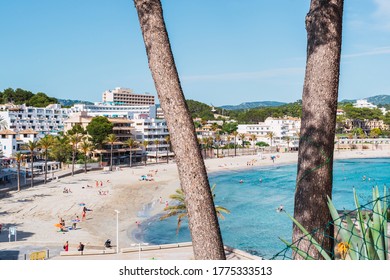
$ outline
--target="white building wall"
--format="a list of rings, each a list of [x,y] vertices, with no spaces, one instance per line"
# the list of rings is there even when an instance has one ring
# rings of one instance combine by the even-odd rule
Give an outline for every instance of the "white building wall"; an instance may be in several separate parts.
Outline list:
[[[110,118],[124,118],[133,119],[135,115],[140,114],[147,114],[151,118],[156,118],[156,105],[139,105],[135,106],[121,105],[115,105],[100,103],[98,102],[93,105],[83,104],[75,104],[72,108],[73,111],[76,112],[86,111],[89,116],[104,116]]]
[[[64,120],[68,118],[70,113],[73,110],[66,108],[61,108],[61,105],[57,104],[54,104],[44,108],[31,107],[23,105],[17,106],[13,106],[11,110],[4,105],[0,108],[4,111],[0,111],[0,116],[4,118],[7,123],[7,127],[11,130],[18,132],[22,130],[31,129],[35,131],[42,137],[47,134],[56,134],[64,129]]]

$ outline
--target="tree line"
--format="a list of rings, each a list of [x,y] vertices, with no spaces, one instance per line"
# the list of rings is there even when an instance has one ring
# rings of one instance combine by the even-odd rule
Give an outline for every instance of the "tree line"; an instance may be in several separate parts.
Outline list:
[[[56,98],[47,96],[45,93],[41,92],[34,93],[30,91],[18,88],[17,89],[7,88],[0,92],[0,103],[3,104],[8,103],[12,103],[17,105],[26,104],[27,106],[40,107],[45,107],[50,104],[54,104],[59,102]]]

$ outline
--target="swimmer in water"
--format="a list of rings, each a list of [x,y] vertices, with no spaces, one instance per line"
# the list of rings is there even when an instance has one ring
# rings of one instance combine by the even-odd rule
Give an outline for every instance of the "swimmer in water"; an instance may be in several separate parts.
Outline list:
[[[281,204],[276,210],[278,212],[282,212],[284,208],[285,207]]]

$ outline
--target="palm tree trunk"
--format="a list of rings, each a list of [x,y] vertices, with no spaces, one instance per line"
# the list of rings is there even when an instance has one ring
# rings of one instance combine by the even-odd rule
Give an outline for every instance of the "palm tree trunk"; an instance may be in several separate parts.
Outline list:
[[[19,192],[21,190],[20,185],[20,162],[18,162],[17,165],[17,191]]]
[[[302,121],[300,135],[298,162],[297,183],[295,195],[295,202],[294,217],[310,232],[315,229],[319,229],[314,235],[315,239],[329,252],[333,252],[333,227],[323,228],[332,220],[327,205],[327,196],[331,197],[332,191],[333,156],[339,77],[342,29],[343,0],[332,0],[328,1],[312,0],[306,19],[306,26],[308,37],[306,71],[302,102]],[[297,244],[298,248],[316,259],[322,258],[318,251],[305,239]],[[295,225],[293,231],[293,241],[297,241],[303,234]],[[294,258],[301,259],[299,255],[295,253]]]
[[[75,149],[73,149],[72,154],[72,174],[71,172],[72,176],[74,176],[74,171],[75,159],[76,153]]]
[[[111,145],[110,152],[110,171],[112,171],[113,161],[113,145]]]
[[[48,152],[46,148],[45,153],[45,169],[44,184],[48,183],[47,182],[47,168]]]
[[[33,180],[34,181],[33,165],[33,153],[31,156],[31,180],[30,184],[31,188],[32,188],[34,184]]]
[[[236,138],[235,136],[234,143],[234,155],[236,158]]]
[[[86,174],[87,172],[87,154],[85,154],[84,164],[84,168]]]
[[[132,167],[132,152],[130,147],[130,152],[129,163],[129,167]]]
[[[189,227],[191,234],[195,259],[226,259],[220,230],[206,171],[196,137],[194,124],[185,101],[170,45],[164,21],[162,8],[160,0],[134,0],[138,14],[146,49],[149,64],[159,98],[171,137],[171,142],[176,155],[180,183],[185,195],[185,201],[188,212]]]

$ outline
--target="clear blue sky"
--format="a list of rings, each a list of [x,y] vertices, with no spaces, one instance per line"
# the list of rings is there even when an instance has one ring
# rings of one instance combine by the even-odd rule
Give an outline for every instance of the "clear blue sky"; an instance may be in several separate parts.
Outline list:
[[[163,0],[164,15],[182,85],[186,98],[193,99],[218,106],[245,102],[269,100],[291,102],[301,99],[306,55],[306,45],[305,16],[309,8],[310,0],[194,0]],[[131,88],[138,93],[148,92],[157,95],[148,67],[145,50],[133,0],[0,0],[0,37],[0,90],[10,87],[43,92],[58,98],[100,101],[102,91],[119,86]],[[341,77],[339,100],[361,98],[381,94],[390,94],[390,0],[351,0],[345,1]]]

